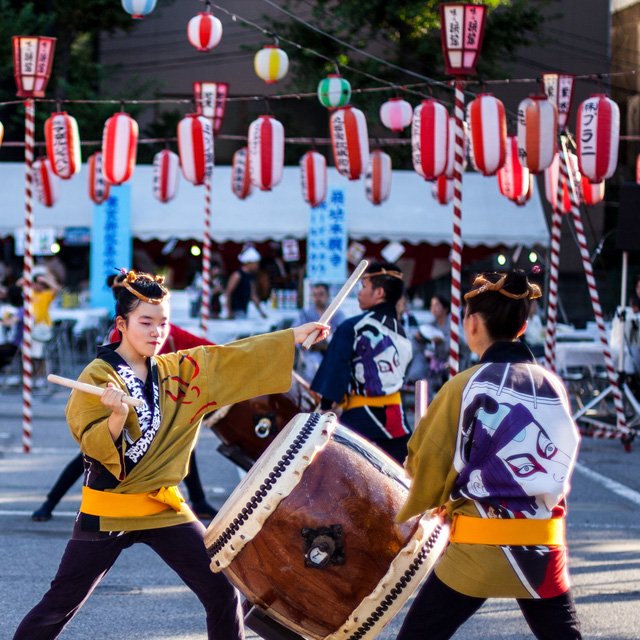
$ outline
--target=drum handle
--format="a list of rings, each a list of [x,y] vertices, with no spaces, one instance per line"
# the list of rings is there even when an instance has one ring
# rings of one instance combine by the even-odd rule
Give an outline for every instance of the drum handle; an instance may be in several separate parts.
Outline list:
[[[269,418],[264,417],[258,421],[254,429],[255,435],[259,438],[265,438],[269,436],[271,431],[272,423]]]

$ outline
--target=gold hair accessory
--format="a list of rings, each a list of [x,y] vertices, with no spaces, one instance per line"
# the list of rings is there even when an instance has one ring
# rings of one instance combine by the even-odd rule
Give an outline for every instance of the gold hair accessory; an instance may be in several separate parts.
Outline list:
[[[465,301],[487,291],[497,291],[503,295],[516,300],[525,299],[532,300],[541,297],[541,291],[538,285],[527,282],[527,290],[521,294],[515,294],[507,291],[503,288],[506,280],[507,275],[505,273],[496,283],[491,282],[481,275],[477,276],[472,285],[480,285],[479,288],[472,290],[465,294],[464,299]]]
[[[403,274],[398,271],[392,271],[382,268],[380,271],[372,273],[367,273],[362,276],[362,278],[370,278],[375,276],[384,275],[397,278],[403,281]]]
[[[168,296],[169,292],[163,285],[164,280],[164,276],[155,276],[155,278],[147,274],[137,274],[133,271],[129,271],[126,278],[123,280],[122,285],[135,296],[144,301],[151,304],[158,305]],[[134,283],[137,278],[142,278],[151,282],[156,282],[160,287],[162,291],[162,297],[158,298],[150,298],[140,293],[133,288],[130,283]]]

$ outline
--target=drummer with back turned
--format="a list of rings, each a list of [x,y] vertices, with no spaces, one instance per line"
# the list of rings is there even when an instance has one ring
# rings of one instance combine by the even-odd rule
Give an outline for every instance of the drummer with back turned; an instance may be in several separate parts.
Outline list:
[[[336,330],[322,362],[311,384],[311,389],[321,395],[321,411],[327,411],[342,408],[339,422],[372,441],[402,464],[407,454],[407,443],[410,432],[402,409],[400,391],[412,351],[411,345],[397,316],[396,304],[404,292],[403,275],[397,265],[383,262],[373,262],[367,269],[362,277],[357,299],[363,313],[343,321]]]

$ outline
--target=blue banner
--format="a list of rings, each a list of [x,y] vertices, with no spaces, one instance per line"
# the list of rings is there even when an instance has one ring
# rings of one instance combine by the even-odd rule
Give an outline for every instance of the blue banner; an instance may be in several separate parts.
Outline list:
[[[131,267],[132,249],[130,215],[130,185],[126,184],[119,186],[112,186],[110,192],[110,198],[100,205],[95,205],[93,211],[93,221],[91,233],[90,266],[90,298],[92,307],[104,307],[113,308],[114,300],[113,293],[106,283],[108,276],[116,274],[116,269]]]
[[[306,277],[310,282],[344,283],[347,276],[347,223],[345,203],[345,190],[340,188],[330,188],[324,202],[317,207],[311,209],[310,220],[307,242],[307,268]]]

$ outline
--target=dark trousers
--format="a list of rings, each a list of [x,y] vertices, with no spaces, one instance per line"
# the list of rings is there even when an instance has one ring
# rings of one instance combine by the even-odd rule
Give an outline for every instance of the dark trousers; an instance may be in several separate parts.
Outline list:
[[[214,574],[209,567],[210,563],[203,540],[205,528],[200,521],[175,526],[141,531],[126,532],[120,535],[116,533],[85,534],[74,529],[74,536],[68,543],[56,575],[49,589],[40,602],[26,615],[17,630],[13,640],[54,640],[79,610],[84,602],[113,565],[121,552],[135,543],[144,543],[156,552],[179,576],[196,595],[204,606],[206,613],[207,636],[209,640],[244,640],[244,631],[239,594],[222,574]]]
[[[416,597],[405,618],[397,640],[446,640],[452,637],[460,626],[474,614],[485,603],[485,598],[476,598],[464,595],[443,584],[433,572]],[[582,640],[572,594],[568,591],[560,596],[543,599],[517,599],[518,604],[534,636],[539,640]]]

